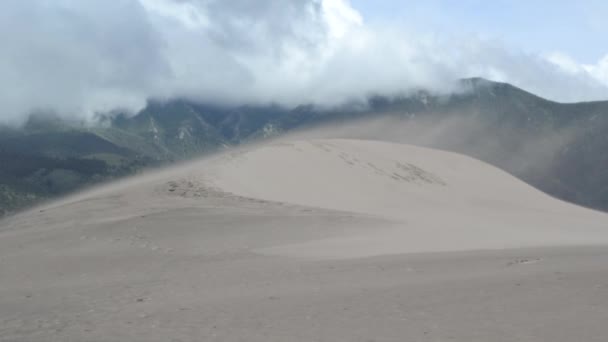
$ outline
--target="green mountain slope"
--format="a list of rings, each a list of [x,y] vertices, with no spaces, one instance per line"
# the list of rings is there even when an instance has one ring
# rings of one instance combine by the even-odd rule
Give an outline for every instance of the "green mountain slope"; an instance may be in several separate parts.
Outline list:
[[[0,216],[45,199],[52,198],[92,184],[130,174],[146,166],[154,165],[153,160],[110,142],[96,134],[84,131],[63,129],[58,131],[40,132],[33,132],[26,130],[4,130],[0,137]]]

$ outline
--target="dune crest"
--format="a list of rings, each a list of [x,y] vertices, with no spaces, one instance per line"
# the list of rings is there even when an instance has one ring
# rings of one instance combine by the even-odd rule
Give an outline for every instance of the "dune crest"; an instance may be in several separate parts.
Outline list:
[[[489,207],[493,204],[506,204],[520,208],[577,212],[587,211],[551,198],[502,171],[480,161],[458,154],[408,145],[375,141],[331,139],[288,142],[277,143],[235,153],[215,161],[212,166],[213,182],[221,189],[251,197],[295,203],[304,205],[403,218],[409,216],[407,208],[438,210],[434,205],[444,205],[460,207]]]
[[[499,169],[472,158],[453,153],[406,145],[375,141],[330,139],[279,142],[227,154],[193,167],[186,183],[198,182],[221,193],[228,193],[246,198],[335,210],[380,218],[393,223],[389,225],[377,224],[365,233],[284,246],[261,250],[265,253],[312,257],[352,257],[419,252],[514,248],[536,246],[608,244],[607,215],[559,201],[537,190]]]

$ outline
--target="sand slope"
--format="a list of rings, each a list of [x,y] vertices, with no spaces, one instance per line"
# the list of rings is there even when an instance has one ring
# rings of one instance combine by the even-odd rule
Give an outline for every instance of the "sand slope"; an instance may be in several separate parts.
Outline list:
[[[348,140],[284,141],[227,152],[205,160],[124,181],[58,201],[0,222],[0,341],[498,341],[605,341],[608,335],[608,215],[560,202],[543,194],[494,167],[457,154],[383,142]]]
[[[386,142],[347,140],[318,140],[280,143],[237,154],[213,164],[214,184],[225,191],[249,197],[351,212],[389,219],[401,223],[391,231],[370,229],[369,235],[322,241],[272,250],[302,256],[363,256],[395,253],[516,247],[606,243],[608,216],[559,201],[544,194],[500,170],[477,160],[452,153]]]

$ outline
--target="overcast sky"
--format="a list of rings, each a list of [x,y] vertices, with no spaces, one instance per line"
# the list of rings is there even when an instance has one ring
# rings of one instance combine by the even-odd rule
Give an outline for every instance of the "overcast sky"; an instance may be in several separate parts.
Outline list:
[[[608,6],[601,1],[531,0],[461,0],[410,0],[176,0],[2,0],[0,6],[0,122],[19,123],[32,111],[54,111],[60,115],[90,118],[96,113],[118,109],[136,112],[151,98],[166,99],[177,97],[232,104],[278,103],[288,105],[313,102],[330,105],[363,97],[371,93],[398,94],[419,87],[446,92],[457,78],[477,76],[512,83],[550,99],[568,102],[608,98]]]

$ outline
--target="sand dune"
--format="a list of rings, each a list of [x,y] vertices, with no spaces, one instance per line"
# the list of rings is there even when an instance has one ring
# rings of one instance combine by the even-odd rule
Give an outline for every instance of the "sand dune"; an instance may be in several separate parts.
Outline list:
[[[99,188],[58,201],[0,222],[0,341],[409,341],[605,341],[608,335],[605,323],[608,319],[608,215],[555,200],[498,169],[462,155],[404,145],[362,140],[288,140],[226,152],[211,158]]]
[[[226,191],[248,197],[351,212],[387,219],[400,223],[390,230],[370,229],[367,235],[322,241],[272,250],[296,255],[349,257],[412,252],[444,251],[535,246],[608,243],[606,225],[608,216],[553,199],[498,169],[468,157],[446,152],[386,142],[347,140],[317,140],[276,144],[240,153],[215,163],[213,184]]]

